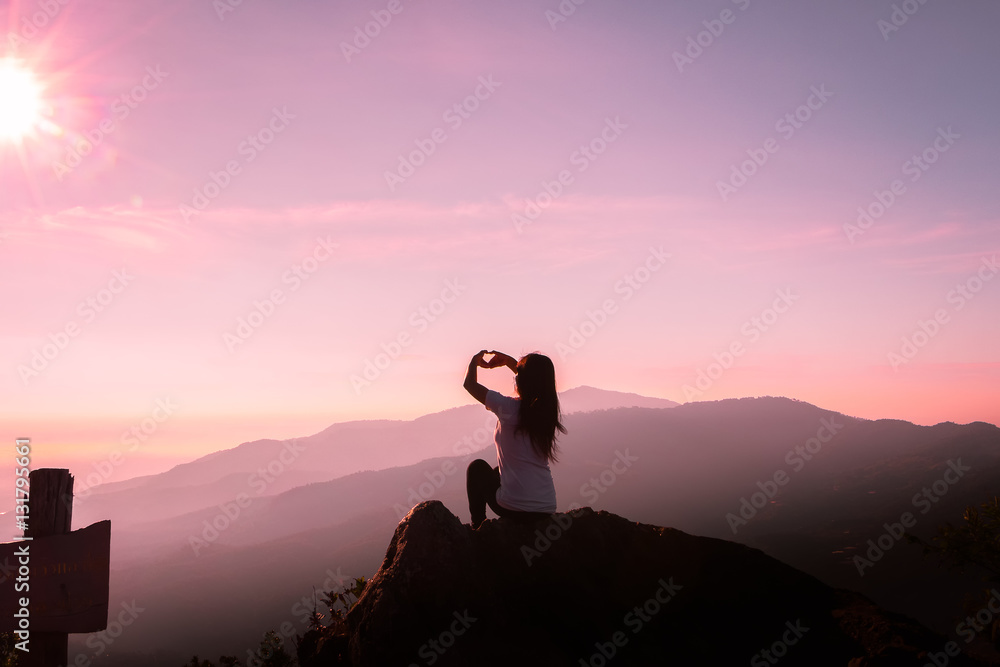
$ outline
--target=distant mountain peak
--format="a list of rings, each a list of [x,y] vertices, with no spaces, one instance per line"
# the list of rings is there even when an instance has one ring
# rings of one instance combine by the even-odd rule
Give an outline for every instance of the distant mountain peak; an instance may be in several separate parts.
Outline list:
[[[583,412],[629,407],[655,408],[659,409],[677,407],[678,403],[670,400],[656,397],[649,397],[634,393],[603,389],[586,385],[581,385],[558,393],[559,394],[562,413]]]

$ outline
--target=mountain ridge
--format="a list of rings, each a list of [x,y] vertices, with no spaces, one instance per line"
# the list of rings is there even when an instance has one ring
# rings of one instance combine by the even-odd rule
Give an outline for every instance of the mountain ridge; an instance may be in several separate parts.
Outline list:
[[[454,407],[408,420],[356,420],[335,423],[310,436],[280,440],[269,438],[244,442],[233,447],[212,452],[159,473],[117,482],[106,482],[77,494],[80,520],[88,523],[101,518],[117,519],[120,525],[164,518],[230,499],[234,495],[229,487],[211,485],[235,474],[252,475],[266,465],[280,471],[267,484],[267,495],[274,495],[303,484],[328,480],[366,469],[384,469],[395,465],[415,463],[424,458],[452,454],[456,441],[474,435],[479,446],[491,440],[495,417],[478,404]],[[670,400],[581,386],[559,394],[567,407],[565,414],[637,404],[666,408],[678,405]],[[143,493],[154,490],[184,492],[177,512],[163,502],[144,503],[135,499]],[[296,449],[294,458],[280,453],[290,446]],[[297,470],[296,475],[286,475],[289,470]]]
[[[560,510],[584,504],[649,524],[674,527],[691,534],[733,540],[757,548],[836,587],[858,590],[888,609],[905,610],[939,633],[947,629],[949,615],[960,613],[962,592],[976,589],[977,581],[941,571],[907,544],[896,546],[861,580],[844,549],[877,537],[883,521],[896,520],[910,505],[910,496],[937,478],[935,470],[956,455],[975,467],[916,526],[922,537],[942,522],[960,520],[965,505],[981,503],[983,494],[1000,487],[1000,430],[991,424],[918,426],[904,421],[855,419],[794,399],[770,397],[687,404],[670,409],[626,408],[567,415],[568,434],[562,437],[560,460],[553,469]],[[113,547],[112,597],[125,599],[140,591],[153,591],[157,620],[176,630],[169,642],[181,642],[201,627],[174,590],[157,585],[164,572],[197,588],[215,592],[203,611],[211,616],[228,615],[227,628],[218,626],[196,650],[245,644],[237,629],[276,627],[288,617],[289,595],[302,597],[329,567],[354,577],[374,573],[384,553],[385,539],[410,507],[425,500],[439,500],[467,521],[463,468],[474,456],[492,461],[492,429],[486,429],[483,447],[299,486],[293,492],[257,495],[230,521],[217,504],[207,504],[186,515],[147,526],[117,529]],[[758,490],[757,481],[770,479],[778,468],[786,468],[792,479],[734,536],[724,515],[739,510],[740,499]],[[790,470],[784,456],[814,436],[823,418],[845,425],[800,472]],[[225,529],[196,554],[188,540],[203,533],[214,519]],[[610,467],[617,451],[628,452],[640,462],[615,477]],[[262,568],[261,562],[297,564],[272,582],[273,572]],[[138,628],[122,639],[121,647],[150,644]],[[252,593],[227,582],[233,577],[268,585]],[[220,579],[218,569],[225,562],[228,576]]]

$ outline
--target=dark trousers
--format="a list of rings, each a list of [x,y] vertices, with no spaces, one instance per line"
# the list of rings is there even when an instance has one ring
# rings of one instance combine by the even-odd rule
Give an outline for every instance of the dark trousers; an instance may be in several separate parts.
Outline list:
[[[496,500],[496,493],[500,486],[500,476],[498,467],[491,467],[485,460],[477,459],[470,463],[467,469],[467,490],[472,527],[476,528],[485,521],[487,504],[499,517],[525,521],[532,521],[551,516],[550,513],[516,511],[505,508],[499,505]]]

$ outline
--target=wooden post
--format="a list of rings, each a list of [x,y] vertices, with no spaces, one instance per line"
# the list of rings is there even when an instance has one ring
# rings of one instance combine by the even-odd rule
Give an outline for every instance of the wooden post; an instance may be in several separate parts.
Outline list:
[[[71,532],[72,503],[64,502],[63,498],[72,498],[73,490],[73,477],[67,469],[39,469],[30,472],[28,525],[24,536],[34,539]],[[32,632],[30,643],[30,652],[19,654],[19,660],[27,667],[66,667],[68,660],[68,634],[57,632]]]
[[[25,580],[30,579],[30,595],[15,595],[15,579],[9,576],[0,579],[0,632],[17,632],[24,646],[15,645],[21,667],[66,667],[68,655],[68,634],[94,632],[107,629],[110,558],[111,522],[104,520],[77,531],[71,531],[73,478],[66,469],[41,469],[30,473],[29,479],[27,516],[18,515],[25,536],[8,543],[0,543],[0,559],[6,567],[14,563],[27,569]],[[26,609],[21,603],[29,597]]]

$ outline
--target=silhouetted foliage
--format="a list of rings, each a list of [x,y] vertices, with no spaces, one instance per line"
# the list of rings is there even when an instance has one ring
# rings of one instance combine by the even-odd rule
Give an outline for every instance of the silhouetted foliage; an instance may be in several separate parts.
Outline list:
[[[259,659],[253,662],[254,667],[292,667],[296,666],[296,660],[285,651],[283,639],[274,631],[268,631],[264,636],[256,653]],[[218,667],[244,667],[243,662],[235,656],[219,656]],[[192,656],[191,661],[181,667],[216,667],[214,663],[208,660],[199,661],[198,656]]]
[[[949,523],[938,528],[938,534],[928,542],[912,535],[907,535],[908,540],[923,547],[925,555],[937,555],[944,562],[964,573],[969,565],[980,568],[986,573],[983,579],[994,584],[1000,584],[1000,497],[995,497],[990,501],[982,504],[979,509],[968,505],[963,516],[964,524],[956,527]],[[1000,618],[996,618],[984,631],[996,648],[1000,650]],[[985,590],[983,601],[968,604],[966,610],[972,614],[988,605],[993,595],[993,590]]]
[[[192,656],[191,661],[181,667],[214,667],[212,663],[209,660],[199,661],[197,656]]]
[[[16,667],[18,664],[18,652],[15,647],[17,639],[13,633],[0,633],[0,667]]]
[[[308,634],[313,641],[346,636],[346,616],[363,592],[368,581],[363,577],[355,579],[351,585],[340,592],[328,591],[322,601],[328,608],[327,614],[321,613],[315,604],[309,623]],[[288,654],[281,636],[273,630],[265,634],[256,652],[257,660],[251,661],[253,667],[297,667],[297,657]],[[220,656],[217,667],[244,667],[243,663],[236,656]],[[216,667],[215,663],[208,660],[199,661],[198,656],[193,656],[190,661],[180,667]],[[297,637],[297,644],[301,644],[303,637]],[[328,615],[329,623],[323,623]],[[9,666],[0,662],[0,667]]]
[[[297,654],[302,665],[334,665],[347,664],[348,638],[347,616],[362,594],[368,582],[363,576],[353,580],[352,584],[339,592],[329,591],[322,601],[328,608],[328,614],[320,613],[316,606],[310,619],[309,629],[304,636],[297,637]],[[329,616],[328,623],[323,622]]]
[[[290,667],[296,664],[295,658],[289,655],[285,650],[283,638],[274,631],[269,631],[265,634],[256,655],[260,658],[259,664],[263,667]]]
[[[331,619],[324,629],[330,634],[339,634],[346,629],[346,618],[347,614],[360,597],[365,588],[367,581],[363,576],[355,579],[353,584],[340,592],[329,591],[323,601],[327,605]],[[319,628],[323,627],[321,619],[314,616],[315,625],[311,622],[311,628]]]
[[[983,503],[978,510],[975,506],[967,506],[964,516],[964,524],[956,527],[948,523],[938,529],[939,534],[928,542],[914,536],[908,536],[909,541],[921,545],[924,549],[924,553],[937,555],[964,573],[968,565],[978,566],[988,573],[986,579],[1000,584],[1000,497],[995,497],[989,502]]]

